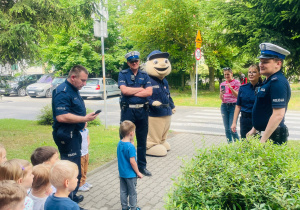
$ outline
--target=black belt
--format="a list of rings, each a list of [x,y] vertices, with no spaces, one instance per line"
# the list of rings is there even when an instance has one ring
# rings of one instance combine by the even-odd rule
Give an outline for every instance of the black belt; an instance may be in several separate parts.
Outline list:
[[[244,118],[252,118],[252,113],[241,112],[241,116]]]
[[[235,106],[237,104],[235,103],[224,103],[222,104],[229,105]]]

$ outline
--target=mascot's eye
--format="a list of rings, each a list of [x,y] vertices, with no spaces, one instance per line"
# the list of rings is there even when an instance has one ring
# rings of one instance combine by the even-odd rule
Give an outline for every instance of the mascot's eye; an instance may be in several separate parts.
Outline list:
[[[165,59],[165,63],[167,64],[168,63],[168,59]]]
[[[153,62],[154,64],[158,64],[158,60],[155,59]]]

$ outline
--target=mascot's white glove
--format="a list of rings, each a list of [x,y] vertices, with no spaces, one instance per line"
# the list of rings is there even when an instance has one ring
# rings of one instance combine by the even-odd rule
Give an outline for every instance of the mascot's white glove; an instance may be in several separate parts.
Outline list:
[[[152,106],[160,106],[162,103],[158,101],[154,101],[152,104]]]
[[[173,108],[172,110],[172,114],[175,114],[176,110],[176,108]]]

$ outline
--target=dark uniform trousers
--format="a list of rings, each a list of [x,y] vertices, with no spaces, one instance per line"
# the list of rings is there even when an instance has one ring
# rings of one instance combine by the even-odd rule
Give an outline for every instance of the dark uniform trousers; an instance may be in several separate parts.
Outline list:
[[[74,195],[75,196],[78,191],[79,186],[82,174],[81,176],[81,153],[80,149],[75,149],[69,148],[76,142],[81,144],[82,140],[82,135],[81,137],[80,131],[74,130],[73,135],[71,141],[73,142],[65,142],[65,144],[60,143],[63,141],[57,136],[57,132],[55,129],[52,134],[53,134],[53,138],[55,142],[58,147],[60,154],[61,160],[66,160],[70,161],[74,163],[78,166],[78,172],[79,172],[77,177],[78,179],[77,185],[74,191],[71,192],[69,196],[72,200]]]
[[[121,113],[121,122],[128,120],[132,121],[135,124],[136,128],[137,149],[137,164],[139,169],[143,169],[145,168],[147,163],[146,158],[146,145],[148,130],[148,112],[145,107],[137,108],[130,108],[127,106],[122,106]]]
[[[280,145],[286,143],[288,139],[289,134],[288,129],[286,125],[282,125],[284,126],[278,126],[274,132],[273,132],[269,138],[270,139],[275,143],[273,144],[277,144]]]
[[[241,112],[240,123],[240,132],[241,138],[246,138],[246,134],[251,130],[253,126],[252,123],[252,115],[251,113],[247,113]]]

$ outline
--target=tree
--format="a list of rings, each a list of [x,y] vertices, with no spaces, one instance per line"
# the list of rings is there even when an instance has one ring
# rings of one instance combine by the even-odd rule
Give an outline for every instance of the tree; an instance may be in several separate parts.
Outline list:
[[[146,1],[140,0],[135,1],[126,1],[127,7],[124,7],[124,11],[127,11],[121,18],[123,29],[122,33],[123,39],[129,39],[134,43],[135,49],[140,51],[142,57],[146,57],[151,51],[159,49],[160,50],[169,52],[171,56],[170,58],[172,63],[173,69],[178,71],[185,70],[190,73],[192,93],[193,97],[195,96],[194,88],[195,64],[195,60],[193,53],[195,49],[196,25],[197,20],[193,17],[199,12],[198,7],[198,1],[194,0],[163,0],[159,1],[153,0]],[[128,11],[133,11],[130,15]]]
[[[294,74],[299,75],[300,71],[300,30],[299,26],[300,20],[300,15],[299,10],[300,6],[300,2],[296,0],[285,1],[285,0],[274,1],[268,0],[244,0],[240,1],[214,1],[217,8],[214,13],[215,17],[224,19],[221,26],[227,32],[223,34],[226,40],[237,47],[241,48],[241,52],[249,53],[252,57],[256,57],[259,53],[258,45],[263,42],[271,42],[279,45],[287,49],[291,52],[291,55],[286,58],[287,76],[290,76]]]
[[[71,1],[65,0],[7,0],[0,0],[1,9],[0,10],[0,63],[4,64],[7,63],[13,64],[19,61],[27,60],[28,63],[39,57],[39,46],[42,35],[49,35],[53,28],[61,27],[66,28],[79,18],[90,18],[91,13],[93,10],[92,0],[75,0]],[[82,16],[78,17],[77,15],[78,11]]]

